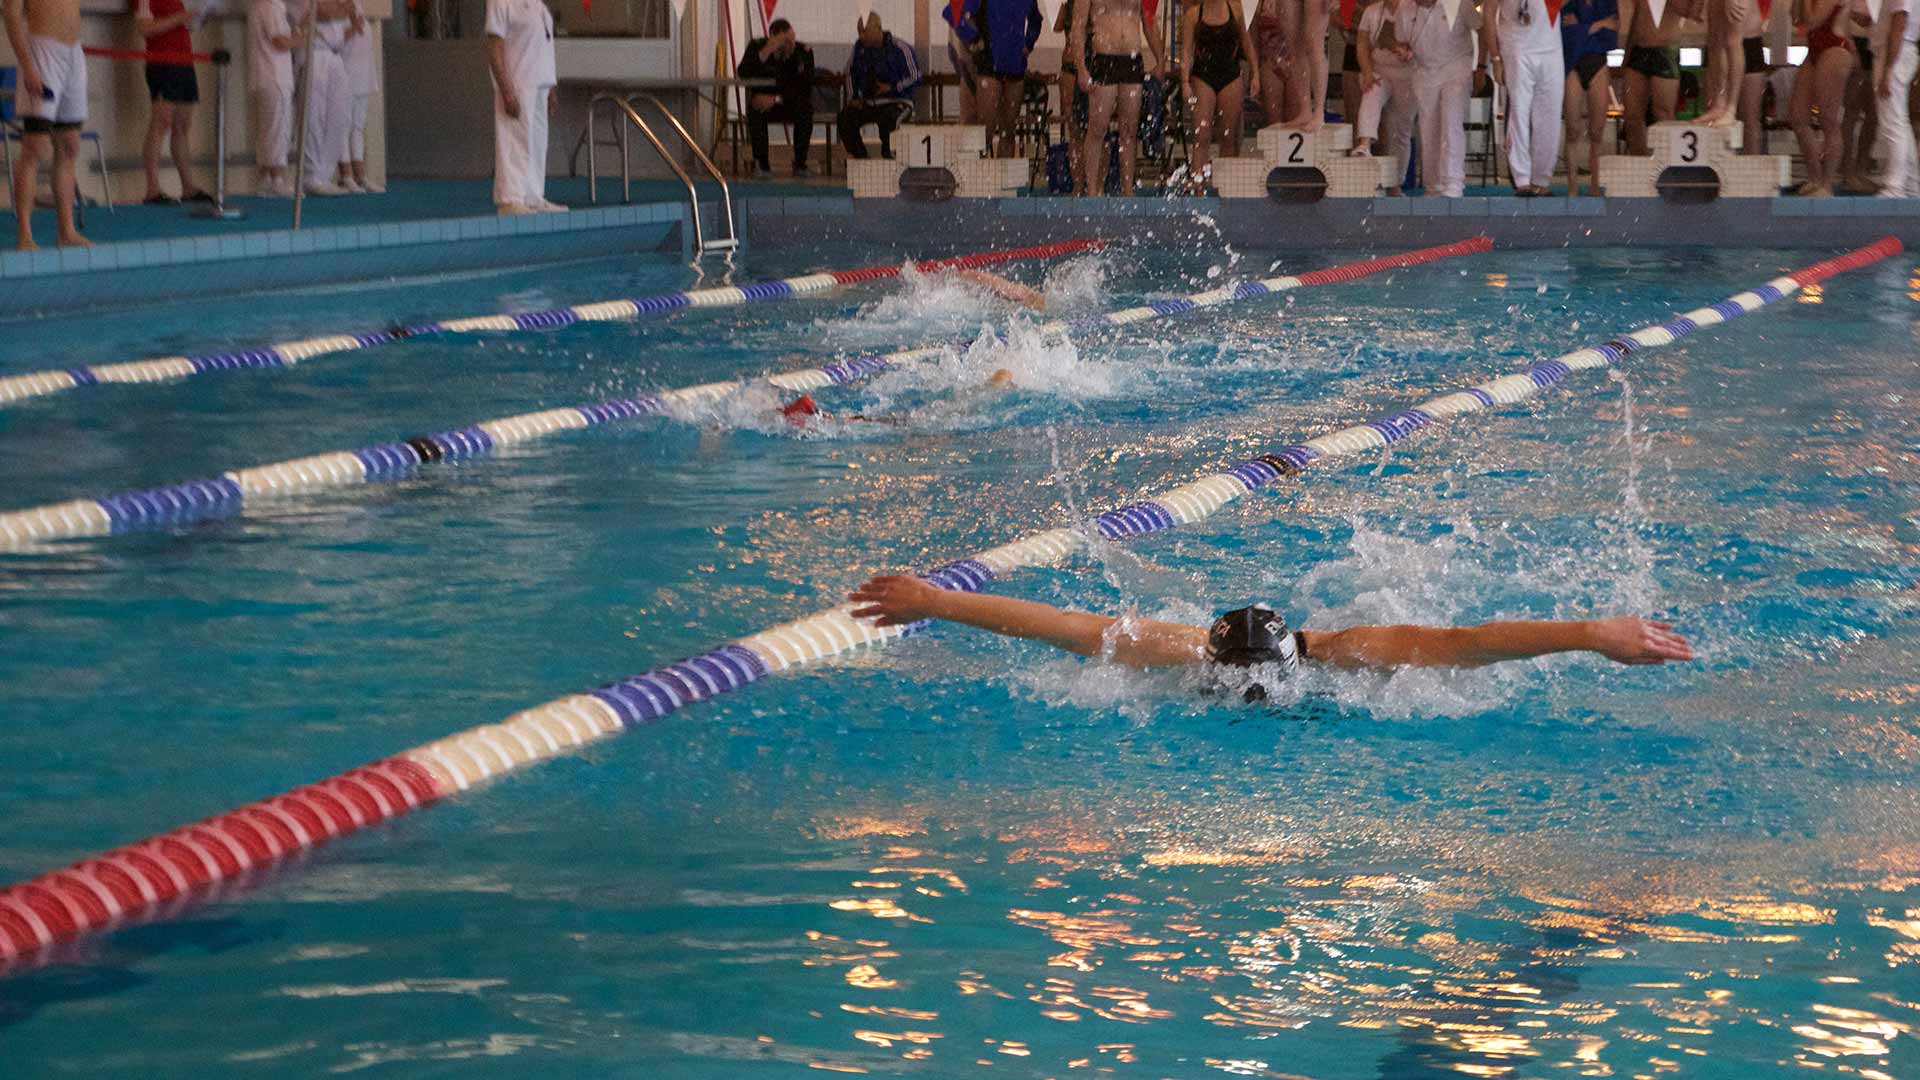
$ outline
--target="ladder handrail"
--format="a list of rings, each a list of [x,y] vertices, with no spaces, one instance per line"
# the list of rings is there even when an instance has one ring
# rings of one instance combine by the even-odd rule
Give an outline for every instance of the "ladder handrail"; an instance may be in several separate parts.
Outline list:
[[[719,185],[722,193],[722,207],[726,220],[728,238],[737,242],[738,235],[731,204],[730,186],[723,173],[702,149],[673,112],[653,94],[645,92],[634,92],[626,100],[629,105],[636,101],[643,100],[653,105],[680,136],[689,151]]]
[[[595,152],[597,141],[592,136],[592,128],[599,113],[598,106],[605,102],[623,113],[632,127],[637,127],[686,187],[689,196],[696,254],[706,250],[700,220],[699,199],[695,185],[687,172],[667,149],[631,104],[612,92],[601,92],[590,99],[588,121],[589,188],[591,202],[597,205],[597,156]],[[628,125],[620,124],[617,113],[613,121],[619,129],[622,160],[623,202],[630,202],[631,165]],[[729,207],[729,222],[731,226],[731,212]]]

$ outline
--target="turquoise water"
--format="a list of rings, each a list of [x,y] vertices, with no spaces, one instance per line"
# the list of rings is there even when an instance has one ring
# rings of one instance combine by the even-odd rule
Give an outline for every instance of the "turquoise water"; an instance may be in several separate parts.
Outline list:
[[[801,1076],[824,1070],[892,1075],[1478,1077],[1920,1075],[1920,592],[1920,389],[1910,255],[1631,360],[1623,384],[1589,372],[1535,401],[1320,468],[1197,525],[1007,581],[1013,595],[1191,619],[1264,598],[1305,627],[1639,611],[1671,617],[1701,648],[1697,664],[1637,670],[1571,658],[1470,673],[1303,677],[1298,694],[1262,711],[954,627],[754,688],[315,853],[242,894],[112,936],[0,983],[0,1052],[8,1075]],[[1032,341],[1010,309],[944,279],[553,333],[412,342],[281,372],[215,373],[156,389],[92,388],[0,412],[0,509],[167,482],[526,411],[1012,325],[1011,341],[819,399],[901,422],[830,425],[799,438],[761,401],[558,437],[511,454],[197,526],[0,559],[0,880],[12,880],[826,606],[873,571],[933,565],[1248,456],[1700,306],[1833,252],[1502,252],[1125,328],[1065,348]],[[692,274],[663,260],[625,260],[129,311],[89,322],[0,325],[1,372],[688,287]],[[1064,311],[1089,312],[1268,269],[1269,255],[1135,248],[1053,267],[1047,288]],[[742,281],[898,255],[832,246],[754,254]],[[970,392],[999,366],[1019,376],[1011,396]],[[1342,261],[1282,255],[1283,271]]]

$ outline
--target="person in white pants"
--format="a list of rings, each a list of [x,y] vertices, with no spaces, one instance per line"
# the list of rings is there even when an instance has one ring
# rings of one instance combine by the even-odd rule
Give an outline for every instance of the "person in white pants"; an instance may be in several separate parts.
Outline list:
[[[292,131],[294,84],[292,50],[294,37],[284,0],[254,0],[248,12],[248,78],[253,112],[257,194],[264,197],[290,197],[294,191],[286,170]]]
[[[1401,195],[1400,178],[1404,176],[1411,153],[1416,98],[1413,77],[1412,52],[1403,28],[1410,25],[1411,6],[1404,0],[1377,0],[1361,13],[1355,30],[1356,50],[1364,89],[1358,111],[1352,156],[1373,156],[1378,145],[1395,160],[1394,182],[1385,189],[1389,196]]]
[[[306,127],[303,160],[305,193],[318,196],[339,196],[347,192],[334,183],[335,174],[346,155],[350,104],[345,64],[341,53],[346,38],[347,22],[353,11],[351,0],[317,0],[317,14],[312,45],[305,112]],[[296,29],[305,25],[311,0],[287,0],[289,17]]]
[[[542,0],[487,0],[485,21],[491,77],[494,89],[495,168],[494,199],[499,214],[510,215],[566,210],[545,198],[549,111],[555,106],[557,81],[552,15]]]
[[[385,190],[369,180],[366,170],[366,133],[372,96],[377,82],[374,59],[373,35],[377,33],[379,24],[369,21],[357,8],[351,20],[344,55],[349,95],[347,157],[341,164],[339,184],[353,194],[381,193]]]
[[[1486,5],[1490,15],[1482,45],[1490,61],[1495,82],[1507,88],[1506,137],[1509,164],[1516,194],[1523,196],[1547,195],[1560,152],[1565,71],[1557,12],[1550,12],[1544,0],[1494,0]]]
[[[1455,20],[1450,23],[1445,10],[1436,0],[1413,0],[1409,23],[1409,37],[1414,63],[1413,83],[1417,105],[1423,182],[1427,195],[1456,198],[1465,194],[1465,141],[1464,126],[1474,70],[1475,32],[1481,24],[1478,10],[1468,0],[1462,0]]]
[[[1915,18],[1913,0],[1884,0],[1880,18],[1886,24],[1885,45],[1874,84],[1879,123],[1876,155],[1883,163],[1879,196],[1893,198],[1920,198],[1920,162],[1916,162],[1916,144],[1909,117],[1910,92],[1920,65],[1920,22]]]

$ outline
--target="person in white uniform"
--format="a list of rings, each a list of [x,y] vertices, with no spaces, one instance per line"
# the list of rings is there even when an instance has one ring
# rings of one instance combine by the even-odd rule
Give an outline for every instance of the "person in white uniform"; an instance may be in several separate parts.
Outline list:
[[[1385,192],[1389,195],[1400,195],[1399,179],[1404,176],[1411,153],[1416,102],[1411,49],[1405,28],[1410,26],[1412,5],[1405,0],[1378,0],[1363,11],[1355,28],[1356,48],[1364,89],[1358,112],[1352,156],[1373,156],[1377,145],[1393,157],[1396,164],[1395,179]]]
[[[545,198],[549,113],[556,103],[557,82],[552,13],[541,0],[488,0],[485,20],[490,70],[494,91],[495,167],[494,200],[499,214],[507,215],[566,210]]]
[[[1560,151],[1565,74],[1560,31],[1556,14],[1550,13],[1544,0],[1493,0],[1486,5],[1490,15],[1482,41],[1496,81],[1507,89],[1506,136],[1509,164],[1516,194],[1523,196],[1548,195]]]
[[[366,170],[366,134],[371,101],[377,82],[374,58],[373,38],[380,24],[367,20],[357,8],[350,22],[349,35],[346,40],[344,59],[350,98],[348,128],[347,158],[341,165],[340,186],[355,194],[383,193],[384,189],[369,181]]]
[[[314,28],[305,113],[306,132],[303,159],[304,185],[308,195],[335,196],[347,193],[333,182],[338,169],[346,157],[350,102],[345,63],[342,55],[348,26],[347,21],[353,10],[350,0],[317,0],[317,17]],[[289,18],[296,27],[305,26],[310,0],[287,0]]]
[[[294,82],[292,57],[293,35],[284,0],[254,0],[248,13],[248,78],[253,111],[257,194],[264,197],[291,197],[292,183],[286,172],[292,129]]]
[[[1413,0],[1408,21],[1414,68],[1413,82],[1417,104],[1423,182],[1427,195],[1454,198],[1463,196],[1465,183],[1465,143],[1464,126],[1474,70],[1475,32],[1480,26],[1480,14],[1469,0],[1462,0],[1455,20],[1450,23],[1444,8],[1435,0]]]
[[[1915,17],[1913,0],[1884,0],[1880,20],[1885,26],[1884,43],[1873,81],[1880,124],[1875,156],[1882,162],[1880,197],[1920,199],[1920,163],[1916,163],[1916,145],[1909,112],[1910,90],[1920,66],[1920,23]]]

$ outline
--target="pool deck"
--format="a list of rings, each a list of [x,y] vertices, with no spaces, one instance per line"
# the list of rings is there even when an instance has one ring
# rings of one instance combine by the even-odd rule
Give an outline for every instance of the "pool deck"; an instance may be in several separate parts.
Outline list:
[[[1226,243],[1252,250],[1319,250],[1425,246],[1483,232],[1502,246],[1533,248],[1593,245],[1752,247],[1850,247],[1890,235],[1920,246],[1920,199],[1722,199],[1706,205],[1672,206],[1657,199],[1539,198],[1473,194],[1461,199],[1385,198],[1282,205],[1265,200],[1198,198],[1077,199],[1039,196],[919,204],[887,199],[854,201],[845,190],[829,184],[742,183],[733,187],[742,234],[748,244],[799,245],[828,237],[892,243],[915,237],[967,238],[969,248],[1093,235],[1123,240],[1152,234],[1161,243]],[[290,200],[233,199],[246,216],[233,222],[193,218],[182,208],[136,206],[88,210],[85,225],[95,249],[0,253],[0,318],[60,313],[158,300],[631,253],[690,257],[687,205],[676,183],[636,182],[633,203],[588,204],[585,180],[554,180],[551,195],[576,208],[570,213],[498,218],[486,182],[401,182],[385,195],[308,200],[304,229],[292,231]],[[714,229],[718,207],[703,202],[703,219]],[[41,214],[40,233],[51,232],[51,214]]]

